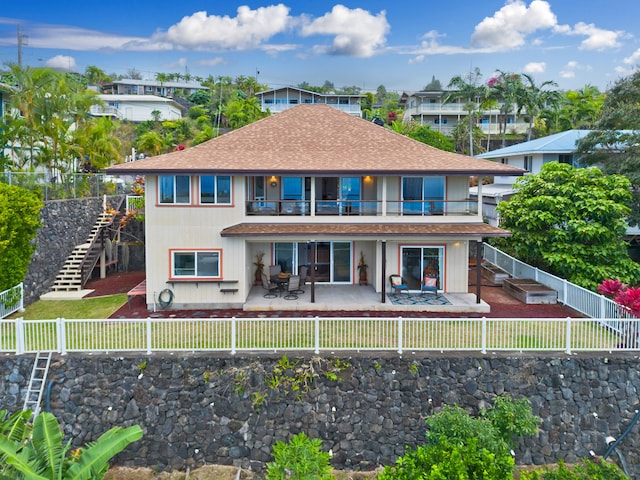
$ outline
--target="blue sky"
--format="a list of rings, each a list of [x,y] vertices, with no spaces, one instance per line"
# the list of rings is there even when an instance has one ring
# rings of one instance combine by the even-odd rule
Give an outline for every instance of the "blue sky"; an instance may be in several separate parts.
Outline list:
[[[17,62],[17,26],[27,38],[22,50],[23,65],[59,67],[81,72],[91,64],[109,73],[124,74],[134,68],[151,80],[157,72],[177,72],[200,76],[256,76],[260,82],[273,87],[298,84],[304,81],[321,86],[327,79],[337,87],[355,85],[373,92],[380,85],[397,92],[419,90],[435,76],[445,87],[451,78],[479,67],[486,82],[496,70],[531,74],[538,83],[554,79],[561,89],[577,89],[589,84],[604,90],[619,78],[631,74],[640,62],[640,3],[636,0],[547,0],[367,1],[290,0],[285,3],[179,0],[87,2],[75,0],[60,2],[18,0],[4,3],[0,13],[0,62]]]

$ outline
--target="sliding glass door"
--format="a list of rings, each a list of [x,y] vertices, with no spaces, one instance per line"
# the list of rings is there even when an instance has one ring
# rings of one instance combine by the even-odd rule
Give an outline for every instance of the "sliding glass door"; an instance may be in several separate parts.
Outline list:
[[[280,242],[274,244],[275,263],[281,265],[282,271],[286,272],[297,273],[299,266],[315,264],[314,278],[317,283],[352,283],[351,273],[352,269],[352,243],[347,241],[336,241],[334,242],[317,242],[315,252],[312,243],[296,243]]]
[[[410,290],[419,291],[424,280],[424,276],[438,278],[438,290],[444,289],[442,284],[444,277],[444,247],[422,246],[411,246],[409,247],[401,247],[401,264],[403,280]]]

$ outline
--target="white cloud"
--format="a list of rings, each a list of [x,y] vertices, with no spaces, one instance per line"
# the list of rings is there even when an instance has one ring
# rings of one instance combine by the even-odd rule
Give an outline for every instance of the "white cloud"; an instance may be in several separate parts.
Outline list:
[[[506,4],[491,17],[487,17],[475,27],[471,40],[473,45],[490,48],[496,50],[510,50],[524,45],[526,36],[536,31],[554,27],[557,23],[557,19],[548,2],[543,0],[533,0],[528,7],[523,0],[508,0]]]
[[[134,42],[142,42],[147,40],[142,37],[124,36],[93,30],[82,28],[59,25],[51,25],[42,24],[38,25],[32,25],[29,29],[29,48],[61,49],[79,51],[118,50],[124,48],[125,45]],[[15,44],[15,38],[0,39],[0,44]]]
[[[184,18],[165,32],[159,32],[153,35],[150,43],[160,45],[168,43],[177,48],[194,49],[245,50],[258,47],[261,43],[286,30],[292,25],[293,19],[289,15],[289,7],[281,4],[263,7],[252,10],[247,6],[238,7],[236,17],[208,15],[206,11],[200,11]]]
[[[544,73],[546,70],[546,63],[544,62],[530,62],[525,65],[523,69],[524,74],[525,73],[531,74],[538,73]]]
[[[198,65],[210,67],[213,67],[222,64],[226,63],[224,58],[220,57],[215,57],[217,58],[205,59],[198,61]]]
[[[358,57],[372,57],[386,42],[386,35],[389,31],[390,27],[386,19],[386,11],[382,11],[377,15],[373,15],[369,12],[360,8],[350,9],[342,5],[335,5],[331,11],[323,16],[303,25],[301,32],[302,36],[321,35],[335,35],[331,46],[317,46],[313,49],[319,53],[326,53],[336,55],[344,55]]]
[[[560,77],[566,79],[574,78],[576,75],[575,71],[563,70],[561,71],[560,72]]]
[[[50,68],[61,71],[72,72],[76,71],[77,66],[76,61],[73,57],[64,55],[57,55],[47,60],[44,65],[45,67]]]
[[[578,22],[568,34],[571,35],[575,35],[586,36],[587,38],[581,42],[580,49],[583,50],[593,50],[600,51],[608,49],[616,48],[621,46],[619,39],[625,32],[600,29],[593,24],[587,24],[583,22]]]
[[[421,63],[425,60],[425,55],[421,54],[413,58],[409,59],[408,63],[410,64],[414,64]]]
[[[629,56],[624,58],[623,61],[626,64],[634,65],[640,62],[640,49],[637,49],[634,53]]]

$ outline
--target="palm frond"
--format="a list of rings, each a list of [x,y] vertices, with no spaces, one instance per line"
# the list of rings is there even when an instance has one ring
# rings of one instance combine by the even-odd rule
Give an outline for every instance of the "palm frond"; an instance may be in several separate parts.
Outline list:
[[[77,463],[72,464],[69,468],[68,473],[69,480],[83,480],[92,478],[92,476],[103,470],[107,466],[110,459],[121,451],[130,444],[142,438],[143,433],[141,428],[137,425],[123,429],[120,427],[115,427],[106,432],[94,443],[90,443],[87,449],[82,452]]]
[[[40,473],[48,472],[49,478],[60,478],[65,456],[68,446],[63,446],[62,439],[62,433],[58,422],[55,416],[48,412],[42,412],[35,418],[33,431],[32,442],[36,456],[35,460],[38,462]]]

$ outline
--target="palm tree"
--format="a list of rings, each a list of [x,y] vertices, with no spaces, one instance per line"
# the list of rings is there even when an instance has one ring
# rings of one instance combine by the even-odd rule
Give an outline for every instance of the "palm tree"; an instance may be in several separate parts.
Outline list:
[[[559,96],[558,90],[548,90],[547,87],[558,87],[557,83],[550,80],[543,82],[539,85],[536,85],[533,77],[527,74],[522,74],[521,78],[527,81],[520,93],[520,97],[517,102],[519,106],[518,111],[519,115],[524,108],[529,116],[529,124],[527,137],[527,141],[531,140],[532,129],[535,117],[546,107],[556,108]]]
[[[142,438],[143,433],[140,427],[136,425],[127,428],[115,427],[105,433],[87,447],[71,451],[71,442],[63,443],[63,435],[57,420],[54,415],[48,412],[43,412],[34,419],[33,430],[25,441],[0,432],[0,472],[1,478],[41,480],[79,480],[102,479],[109,468],[108,461],[130,444]]]
[[[490,95],[501,103],[500,112],[502,119],[502,147],[506,147],[506,132],[509,114],[513,113],[518,104],[517,103],[521,96],[520,92],[522,88],[522,83],[520,75],[513,73],[508,73],[498,70],[498,76],[489,80],[488,85],[490,89]]]
[[[486,96],[486,89],[480,82],[482,75],[477,66],[473,71],[468,73],[464,77],[458,76],[453,77],[449,83],[447,88],[455,88],[445,95],[443,101],[445,103],[459,99],[465,101],[463,108],[467,111],[469,140],[470,147],[469,152],[470,157],[474,155],[473,145],[474,145],[473,135],[475,120],[475,113],[479,108],[481,103]]]

